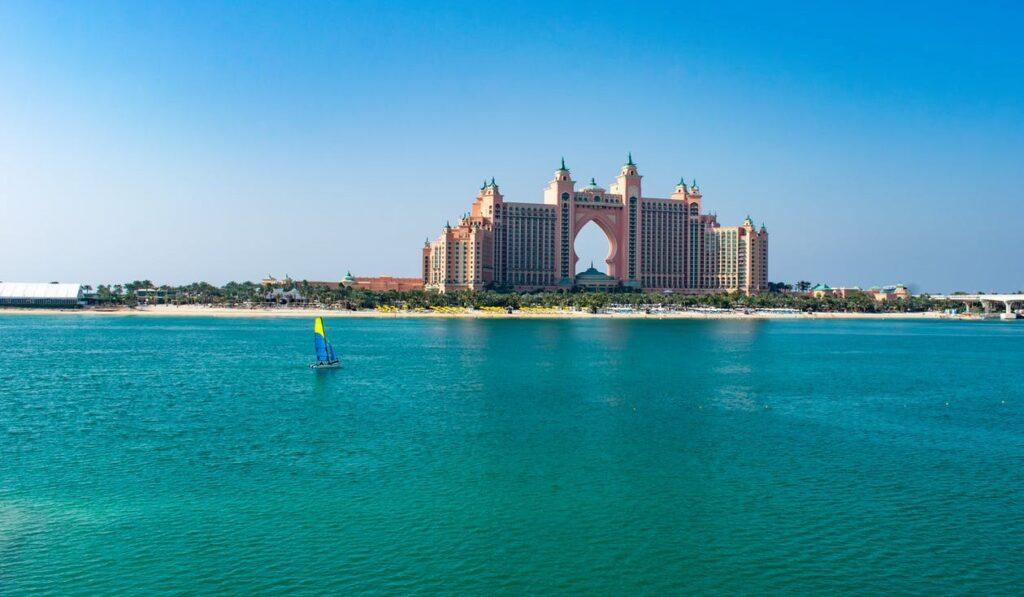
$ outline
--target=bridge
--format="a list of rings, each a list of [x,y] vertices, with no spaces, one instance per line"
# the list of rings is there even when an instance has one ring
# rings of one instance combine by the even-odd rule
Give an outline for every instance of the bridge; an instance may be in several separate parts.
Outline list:
[[[959,302],[965,304],[968,311],[970,311],[971,305],[975,303],[980,303],[985,313],[991,313],[993,303],[1003,303],[1005,307],[1005,313],[1007,317],[1015,315],[1013,308],[1014,304],[1024,304],[1024,294],[993,294],[981,293],[979,294],[963,294],[941,295],[932,295],[931,298],[938,300],[943,300],[951,302]]]

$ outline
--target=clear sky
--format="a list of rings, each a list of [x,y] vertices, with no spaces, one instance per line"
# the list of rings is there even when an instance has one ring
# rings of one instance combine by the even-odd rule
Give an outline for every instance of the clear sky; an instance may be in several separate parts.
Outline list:
[[[1017,2],[695,3],[442,3],[66,2],[0,1],[0,280],[110,282],[148,277],[158,283],[257,279],[266,274],[337,281],[349,268],[355,274],[418,275],[421,243],[468,208],[483,178],[494,176],[509,200],[536,201],[563,154],[576,179],[608,185],[631,150],[650,196],[667,196],[680,176],[699,180],[706,206],[730,226],[749,214],[771,232],[770,280],[869,285],[905,281],[920,290],[1013,290],[1024,287],[1024,6]],[[601,258],[585,239],[583,259]]]

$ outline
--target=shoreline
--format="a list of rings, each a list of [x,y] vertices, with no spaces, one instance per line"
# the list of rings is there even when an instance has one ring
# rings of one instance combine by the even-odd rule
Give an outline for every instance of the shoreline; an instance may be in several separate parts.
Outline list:
[[[664,313],[594,313],[553,309],[538,309],[518,310],[509,315],[503,310],[474,310],[451,308],[441,311],[401,311],[363,310],[354,311],[307,308],[264,308],[250,309],[225,307],[156,305],[136,308],[122,308],[106,310],[88,309],[56,309],[0,308],[0,314],[104,316],[158,316],[252,318],[310,318],[319,316],[330,318],[388,318],[392,319],[433,318],[454,319],[458,318],[485,319],[714,319],[747,320],[771,319],[786,320],[855,319],[966,320],[980,320],[983,318],[952,315],[940,312],[888,313],[825,312],[807,313],[738,312],[734,311],[712,312],[687,311]]]

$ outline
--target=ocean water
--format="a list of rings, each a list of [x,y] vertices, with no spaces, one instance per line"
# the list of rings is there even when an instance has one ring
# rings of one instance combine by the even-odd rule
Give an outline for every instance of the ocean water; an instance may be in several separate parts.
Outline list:
[[[1020,594],[1024,587],[1024,324],[1008,322],[871,321],[429,320],[328,319],[328,329],[345,368],[312,372],[311,322],[307,320],[0,315],[0,593],[447,593],[451,594],[876,593]]]

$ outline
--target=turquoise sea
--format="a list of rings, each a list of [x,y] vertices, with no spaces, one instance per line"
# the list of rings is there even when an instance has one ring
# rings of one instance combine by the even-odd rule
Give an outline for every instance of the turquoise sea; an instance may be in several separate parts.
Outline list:
[[[332,319],[327,326],[345,368],[312,372],[312,326],[308,320],[0,315],[0,593],[107,594],[140,593],[382,593],[515,594],[814,593],[1020,594],[1024,587],[1024,324],[1009,322],[901,321],[440,320]]]

